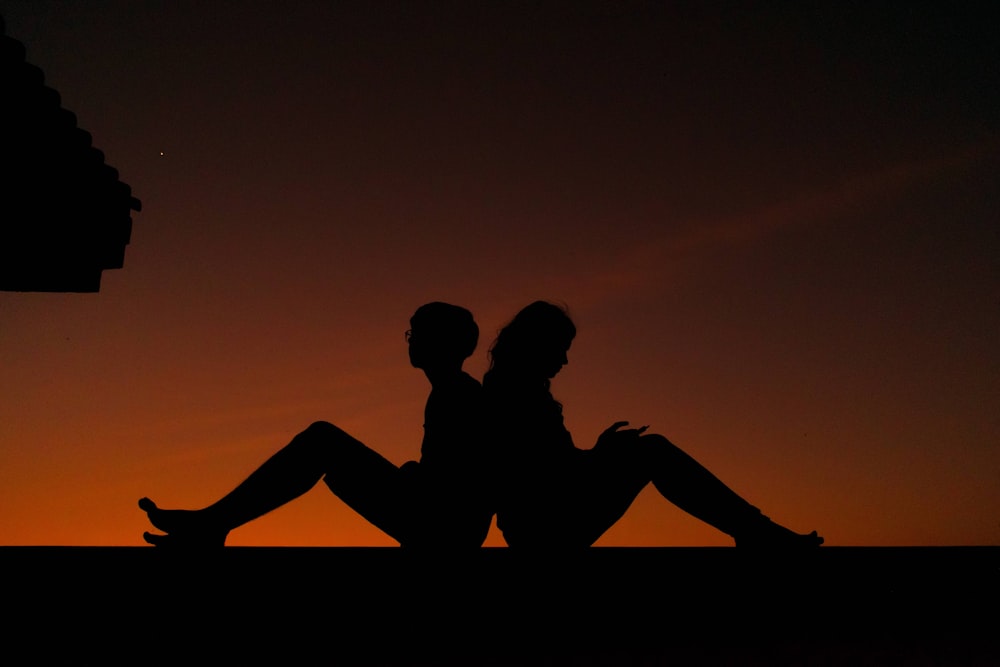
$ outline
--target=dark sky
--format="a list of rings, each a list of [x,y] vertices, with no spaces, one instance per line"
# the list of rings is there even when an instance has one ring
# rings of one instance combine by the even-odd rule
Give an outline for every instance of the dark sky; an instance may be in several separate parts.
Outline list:
[[[985,10],[921,3],[627,3],[0,2],[7,27],[144,204],[122,270],[106,272],[98,295],[0,294],[0,539],[9,544],[136,544],[145,525],[133,502],[145,494],[166,505],[196,506],[213,500],[312,420],[332,420],[399,463],[416,456],[426,383],[406,362],[402,333],[414,308],[431,299],[456,302],[476,312],[484,338],[468,369],[481,375],[491,336],[522,306],[538,297],[568,304],[581,332],[553,389],[581,448],[613,421],[626,419],[666,434],[775,518],[801,530],[818,529],[833,544],[1000,544],[998,229],[1000,134],[1000,48]],[[320,491],[233,537],[233,544],[384,544],[387,539]],[[723,544],[727,541],[649,493],[605,539],[608,544]]]

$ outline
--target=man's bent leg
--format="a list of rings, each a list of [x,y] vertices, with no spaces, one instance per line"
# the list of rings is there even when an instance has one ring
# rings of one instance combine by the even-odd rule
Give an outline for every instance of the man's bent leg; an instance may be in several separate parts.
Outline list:
[[[277,508],[307,492],[325,475],[334,471],[336,479],[349,479],[351,488],[358,490],[350,494],[360,505],[368,493],[374,496],[386,489],[392,489],[400,471],[391,463],[336,426],[325,422],[316,422],[300,434],[263,464],[231,492],[212,505],[201,510],[193,511],[159,509],[148,499],[140,500],[140,507],[146,510],[153,525],[169,534],[168,537],[151,535],[146,540],[156,544],[222,544],[229,531]]]
[[[402,544],[412,542],[418,535],[417,525],[420,512],[419,499],[409,475],[375,451],[345,433],[346,439],[338,440],[338,445],[329,454],[330,458],[328,470],[322,480],[334,494],[365,519]]]

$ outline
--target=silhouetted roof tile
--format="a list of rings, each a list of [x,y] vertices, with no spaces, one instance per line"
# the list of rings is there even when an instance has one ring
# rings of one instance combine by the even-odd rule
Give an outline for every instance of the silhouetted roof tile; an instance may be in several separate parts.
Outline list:
[[[131,188],[120,180],[118,171],[105,163],[105,153],[93,147],[92,135],[77,126],[77,115],[63,108],[60,93],[45,85],[43,70],[27,62],[25,45],[6,35],[6,25],[0,17],[0,118],[3,150],[0,157],[5,175],[0,198],[0,291],[98,292],[102,270],[122,267],[132,225],[131,211],[141,211],[141,202],[132,195]]]

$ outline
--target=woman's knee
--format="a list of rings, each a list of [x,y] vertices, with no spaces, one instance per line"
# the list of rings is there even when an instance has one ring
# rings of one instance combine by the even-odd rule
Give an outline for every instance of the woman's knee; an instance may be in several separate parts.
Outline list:
[[[682,452],[682,450],[664,436],[659,434],[650,434],[642,436],[640,440],[646,444],[648,448],[654,451]]]
[[[644,454],[654,466],[666,466],[680,465],[688,461],[691,457],[680,448],[663,436],[658,434],[651,434],[649,435],[644,435],[641,439],[644,445]]]

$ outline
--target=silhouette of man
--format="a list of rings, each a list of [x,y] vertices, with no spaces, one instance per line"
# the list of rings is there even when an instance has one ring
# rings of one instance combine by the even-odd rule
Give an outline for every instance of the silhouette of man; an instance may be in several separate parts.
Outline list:
[[[475,442],[481,423],[481,384],[462,370],[463,361],[473,353],[478,341],[478,327],[468,309],[436,301],[417,308],[405,333],[411,364],[424,372],[432,388],[427,400],[420,462],[412,461],[398,467],[333,424],[317,421],[293,439],[226,496],[201,510],[162,510],[146,497],[138,502],[152,524],[164,534],[143,533],[145,541],[158,546],[193,547],[222,546],[232,530],[306,493],[322,478],[331,491],[370,522],[407,547],[428,548],[476,548],[485,540],[493,514],[485,482],[488,471],[485,453]]]

